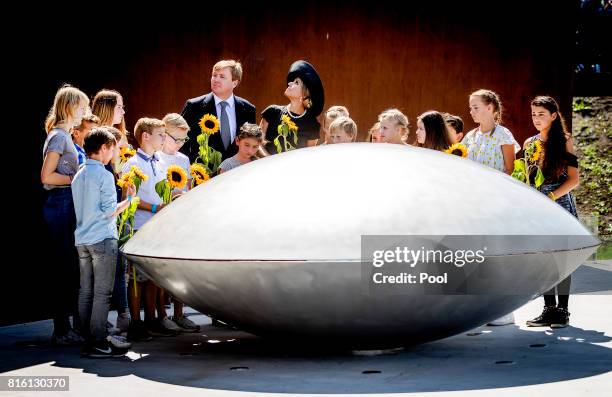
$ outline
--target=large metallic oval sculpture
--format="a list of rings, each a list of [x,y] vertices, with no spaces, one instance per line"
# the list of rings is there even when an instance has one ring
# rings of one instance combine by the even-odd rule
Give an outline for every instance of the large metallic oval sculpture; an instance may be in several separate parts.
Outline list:
[[[138,231],[122,250],[137,268],[191,307],[256,334],[317,337],[373,345],[385,345],[418,343],[453,335],[475,327],[508,313],[545,291],[574,271],[600,244],[574,217],[541,193],[497,171],[462,158],[430,150],[397,145],[356,143],[301,149],[252,162],[212,179],[172,203]],[[487,254],[488,268],[480,268],[464,274],[474,288],[460,286],[450,291],[444,286],[403,285],[407,293],[372,292],[368,281],[374,268],[362,260],[362,235],[428,236],[479,236],[492,247]],[[455,285],[465,269],[451,266]],[[413,268],[430,271],[424,263]],[[550,240],[542,236],[568,236]],[[499,245],[499,239],[510,241]]]

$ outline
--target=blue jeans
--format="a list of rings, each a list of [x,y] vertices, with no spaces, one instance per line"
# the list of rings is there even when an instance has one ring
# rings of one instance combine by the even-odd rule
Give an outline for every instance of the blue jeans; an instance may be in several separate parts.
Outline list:
[[[127,313],[128,309],[127,290],[127,266],[126,259],[121,255],[117,255],[117,259],[112,300],[112,306],[116,309],[118,313]]]
[[[106,326],[114,282],[118,250],[117,239],[107,239],[99,243],[90,245],[77,246],[80,263],[80,279],[79,310],[82,326],[82,334],[96,341],[103,340],[108,335]]]
[[[76,227],[76,220],[71,189],[69,186],[65,188],[57,188],[49,191],[43,209],[43,215],[50,233],[52,253],[50,251],[51,263],[53,267],[52,278],[49,282],[53,287],[52,301],[52,314],[54,322],[54,335],[59,336],[65,335],[70,329],[69,315],[78,313],[77,308],[79,289],[79,268],[77,251],[75,247],[74,234]]]

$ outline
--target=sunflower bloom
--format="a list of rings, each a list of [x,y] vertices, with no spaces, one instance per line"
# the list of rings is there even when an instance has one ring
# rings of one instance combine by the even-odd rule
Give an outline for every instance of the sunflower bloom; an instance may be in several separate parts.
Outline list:
[[[191,165],[190,169],[190,173],[193,177],[195,182],[194,185],[196,186],[200,184],[205,182],[210,179],[210,177],[206,171],[206,170],[202,165],[195,163]]]
[[[289,130],[289,131],[293,132],[297,132],[298,128],[296,124],[292,121],[290,117],[286,115],[282,115],[281,118],[282,125],[283,124],[285,124]]]
[[[127,161],[128,160],[136,154],[136,151],[132,149],[128,146],[125,146],[120,149],[120,157],[123,162]]]
[[[175,165],[170,165],[167,170],[167,179],[171,188],[173,189],[177,188],[178,189],[182,189],[185,185],[187,181],[187,175],[185,171],[182,167]]]
[[[456,155],[464,158],[467,157],[468,153],[467,148],[464,144],[460,143],[456,143],[452,145],[449,148],[444,151],[445,153],[450,154]]]
[[[533,163],[539,160],[540,157],[543,149],[542,144],[542,142],[538,139],[534,140],[534,145],[533,152],[529,158],[529,162]]]
[[[123,189],[131,183],[132,173],[130,172],[122,175],[122,177],[117,181],[117,185],[121,188]]]
[[[209,114],[207,114],[202,117],[198,123],[201,129],[202,133],[209,135],[211,135],[219,131],[219,122],[216,116]]]
[[[130,173],[131,173],[136,177],[137,177],[144,182],[147,181],[148,177],[146,174],[145,175],[141,169],[140,171],[140,168],[134,165],[135,166],[131,166]]]

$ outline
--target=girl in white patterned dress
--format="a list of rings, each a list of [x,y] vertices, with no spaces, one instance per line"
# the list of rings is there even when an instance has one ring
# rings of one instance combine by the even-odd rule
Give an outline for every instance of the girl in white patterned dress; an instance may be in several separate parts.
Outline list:
[[[503,172],[509,175],[513,172],[516,152],[520,151],[520,146],[514,138],[511,132],[500,124],[502,120],[502,108],[499,96],[491,90],[481,89],[472,93],[469,98],[470,115],[479,126],[467,133],[462,142],[468,149],[468,158]],[[515,323],[513,313],[509,313],[487,324],[489,325],[506,325]]]
[[[474,120],[479,126],[467,133],[462,142],[468,149],[468,158],[503,172],[509,175],[513,172],[515,155],[521,148],[509,130],[501,125],[502,113],[501,101],[496,93],[489,90],[481,89],[472,93],[469,98],[470,114]]]

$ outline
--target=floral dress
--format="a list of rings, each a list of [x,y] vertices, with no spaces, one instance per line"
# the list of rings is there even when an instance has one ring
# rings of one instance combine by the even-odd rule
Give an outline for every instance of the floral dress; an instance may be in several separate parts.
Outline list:
[[[496,124],[492,132],[481,132],[479,127],[468,132],[461,142],[467,147],[468,153],[468,158],[482,164],[496,169],[500,171],[505,172],[503,153],[500,146],[510,144],[514,145],[515,153],[520,150],[520,145],[517,143],[512,134],[507,128]]]

